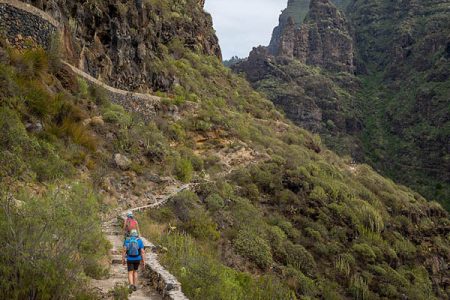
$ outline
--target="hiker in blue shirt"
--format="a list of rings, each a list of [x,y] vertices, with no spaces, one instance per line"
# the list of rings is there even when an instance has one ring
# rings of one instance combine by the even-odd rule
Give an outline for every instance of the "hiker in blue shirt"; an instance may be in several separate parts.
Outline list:
[[[125,239],[123,247],[122,258],[122,264],[125,265],[125,257],[128,271],[128,279],[130,287],[130,290],[135,291],[137,290],[136,283],[137,285],[137,272],[140,264],[145,264],[145,254],[144,245],[142,241],[139,237],[136,229],[132,229],[130,232],[130,238]]]

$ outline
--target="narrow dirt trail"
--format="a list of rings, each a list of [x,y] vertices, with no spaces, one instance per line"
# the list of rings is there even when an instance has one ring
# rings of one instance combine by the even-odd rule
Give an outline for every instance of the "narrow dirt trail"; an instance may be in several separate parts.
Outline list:
[[[114,218],[104,222],[102,225],[102,229],[105,235],[112,245],[110,252],[110,257],[109,278],[101,280],[93,280],[92,283],[93,288],[97,289],[104,299],[114,299],[113,293],[114,289],[117,284],[127,284],[128,280],[126,266],[122,266],[121,255],[123,240],[123,223],[127,211],[137,212],[156,208],[163,205],[178,193],[191,187],[191,183],[183,185],[173,185],[166,188],[163,194],[156,195],[157,202],[144,206],[128,209],[122,212]],[[160,265],[157,259],[157,255],[152,251],[155,247],[153,244],[143,237],[142,238],[146,251],[145,267],[140,267],[139,272],[138,285],[138,290],[130,295],[128,299],[135,300],[155,300],[170,299],[183,300],[187,299],[181,291],[181,286],[174,276],[172,275]],[[153,288],[157,285],[157,289]]]

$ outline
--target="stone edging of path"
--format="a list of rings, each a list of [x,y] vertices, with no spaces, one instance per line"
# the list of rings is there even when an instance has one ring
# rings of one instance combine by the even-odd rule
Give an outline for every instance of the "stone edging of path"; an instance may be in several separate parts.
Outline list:
[[[151,285],[162,295],[164,299],[177,300],[189,300],[183,293],[181,289],[181,285],[176,278],[165,269],[157,260],[157,254],[152,251],[147,251],[147,259],[145,263],[145,273],[151,281]],[[149,209],[153,209],[163,205],[175,195],[182,191],[190,188],[191,184],[185,184],[172,193],[156,203],[127,210],[120,214],[119,218],[121,222],[125,222],[126,218],[126,213],[130,211],[133,212],[140,212]],[[157,247],[153,244],[143,237],[141,237],[142,241],[144,242],[145,248],[153,250]]]

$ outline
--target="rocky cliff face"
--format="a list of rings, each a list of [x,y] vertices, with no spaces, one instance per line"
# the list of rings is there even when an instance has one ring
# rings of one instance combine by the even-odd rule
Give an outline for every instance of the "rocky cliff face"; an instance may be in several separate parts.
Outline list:
[[[289,17],[284,25],[276,29],[281,31],[278,41],[272,40],[272,44],[268,47],[261,47],[253,49],[247,60],[233,66],[234,70],[245,73],[248,79],[254,87],[265,93],[277,105],[284,110],[288,117],[297,124],[314,132],[322,134],[326,141],[337,151],[341,153],[350,153],[356,158],[361,158],[359,144],[355,139],[350,137],[361,130],[362,126],[357,111],[354,107],[354,94],[358,90],[359,82],[352,74],[355,70],[353,41],[350,27],[343,14],[328,0],[312,0],[309,11],[301,26],[296,19]],[[288,1],[291,6],[300,2]],[[292,12],[297,11],[290,7],[287,11]],[[284,20],[285,10],[279,20]]]
[[[351,154],[356,160],[362,160],[361,143],[353,136],[362,130],[362,124],[355,103],[354,95],[360,86],[360,82],[350,73],[329,74],[329,72],[303,64],[298,60],[284,56],[275,57],[269,54],[266,47],[254,48],[247,60],[232,66],[235,71],[245,73],[248,80],[252,83],[253,87],[262,92],[286,113],[287,117],[302,127],[316,133],[320,133],[328,145],[341,154]]]
[[[338,71],[353,72],[355,68],[354,63],[354,55],[353,42],[350,27],[343,14],[328,0],[313,0],[310,4],[310,9],[302,25],[297,29],[297,25],[293,18],[289,18],[286,25],[281,30],[281,35],[278,42],[272,45],[270,49],[272,54],[276,56],[286,56],[297,59],[306,64],[310,65],[319,66],[334,71]]]
[[[213,31],[211,17],[203,11],[204,0],[192,0],[177,4],[170,4],[163,1],[153,1],[131,0],[119,2],[101,1],[65,1],[29,0],[30,3],[48,12],[65,25],[65,30],[67,34],[66,43],[70,45],[68,51],[73,63],[92,75],[116,87],[131,90],[167,90],[178,80],[173,75],[165,71],[161,72],[161,66],[155,63],[158,59],[162,60],[166,54],[175,55],[185,47],[200,54],[211,55],[221,58],[221,53],[217,38]]]
[[[275,29],[270,46],[265,50],[261,48],[253,51],[247,61],[233,67],[238,71],[246,73],[253,86],[266,93],[272,101],[280,106],[290,118],[300,125],[321,134],[333,149],[339,151],[346,149],[355,157],[369,162],[387,175],[414,188],[431,199],[440,199],[450,210],[450,165],[448,157],[450,136],[447,131],[450,113],[448,103],[450,91],[450,8],[445,0],[430,1],[333,1],[336,5],[347,6],[346,13],[337,9],[328,0],[311,1],[308,15],[304,17],[306,1],[288,1],[288,7],[280,18],[280,25]],[[314,76],[305,76],[306,65],[319,67]],[[356,76],[337,75],[336,71],[356,72]],[[346,144],[360,145],[357,151],[352,147],[342,146]],[[322,83],[312,89],[311,80]]]
[[[309,10],[311,0],[288,0],[287,8],[283,11],[279,18],[279,26],[275,27],[272,35],[271,41],[268,47],[270,52],[272,53],[276,52],[282,35],[286,26],[288,26],[290,22],[294,23],[295,28],[299,28],[303,22]],[[334,0],[332,1],[338,8],[344,9],[348,4],[349,0]],[[292,21],[289,20],[292,19]]]

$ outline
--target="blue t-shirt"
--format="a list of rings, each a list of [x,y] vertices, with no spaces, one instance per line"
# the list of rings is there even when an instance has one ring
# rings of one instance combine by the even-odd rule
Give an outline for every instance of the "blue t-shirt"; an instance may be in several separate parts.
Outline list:
[[[141,255],[137,256],[128,256],[128,253],[127,255],[127,260],[130,261],[138,261],[142,260],[142,259]],[[128,238],[124,240],[124,245],[125,251],[130,243],[130,239],[132,238]],[[139,249],[144,249],[144,245],[141,239],[137,238]]]

